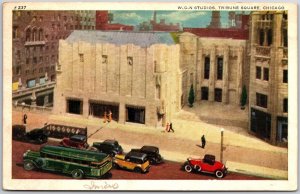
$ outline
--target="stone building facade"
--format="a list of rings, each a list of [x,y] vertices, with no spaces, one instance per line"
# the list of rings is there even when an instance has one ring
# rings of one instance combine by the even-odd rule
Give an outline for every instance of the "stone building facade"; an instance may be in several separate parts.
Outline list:
[[[12,46],[13,53],[12,62],[13,76],[12,74],[13,89],[16,90],[21,87],[33,87],[37,84],[42,84],[48,80],[56,80],[56,72],[55,70],[58,59],[58,40],[67,38],[74,29],[78,29],[81,25],[79,20],[83,19],[77,15],[74,11],[13,11],[13,48]]]
[[[133,32],[75,31],[65,40],[61,40],[57,76],[57,86],[55,90],[54,114],[65,114],[82,117],[103,117],[105,112],[112,111],[113,119],[121,123],[130,122],[138,123],[153,126],[164,126],[167,121],[171,118],[171,114],[180,110],[180,98],[181,88],[177,87],[181,84],[181,70],[179,67],[179,57],[180,49],[179,45],[174,43],[172,36],[168,33],[135,33]]]
[[[246,76],[244,76],[248,67],[246,57],[246,48],[247,40],[240,40],[220,38],[202,38],[190,33],[186,32],[180,35],[181,57],[181,67],[185,74],[183,77],[183,102],[187,102],[188,92],[191,85],[193,84],[195,91],[196,100],[205,100],[213,102],[221,102],[225,104],[239,105],[242,87],[244,85],[248,86]]]
[[[251,61],[250,59],[250,81],[249,110],[250,108],[249,118],[250,122],[249,131],[255,134],[261,138],[273,144],[282,145],[287,145],[288,135],[288,41],[287,30],[288,22],[287,13],[283,11],[278,11],[274,12],[270,11],[268,12],[254,12],[251,14],[250,33]]]

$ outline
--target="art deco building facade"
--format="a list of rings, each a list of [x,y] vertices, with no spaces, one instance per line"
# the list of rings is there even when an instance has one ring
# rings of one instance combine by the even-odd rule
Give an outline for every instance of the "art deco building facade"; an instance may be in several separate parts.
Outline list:
[[[179,56],[180,50],[179,45],[175,43],[172,37],[169,33],[139,33],[120,31],[109,32],[101,31],[75,31],[65,40],[60,40],[60,47],[57,77],[57,86],[55,90],[54,114],[66,114],[74,116],[93,117],[103,117],[104,112],[112,111],[113,119],[121,123],[130,122],[139,123],[152,126],[162,126],[171,118],[171,114],[180,110],[181,88],[181,72],[179,64]]]
[[[251,14],[250,37],[251,56],[250,65],[250,88],[249,105],[250,111],[249,115],[250,125],[250,131],[265,140],[273,144],[282,145],[287,144],[288,134],[288,56],[287,27],[288,21],[286,12],[281,11],[274,12],[270,11],[268,12],[254,12]]]
[[[13,11],[13,53],[12,60],[13,77],[12,75],[13,89],[15,90],[21,87],[33,87],[37,84],[43,84],[47,80],[55,80],[56,73],[55,69],[58,58],[58,40],[67,38],[72,31],[81,27],[81,22],[82,17],[78,16],[74,11]],[[92,24],[90,22],[84,26]]]

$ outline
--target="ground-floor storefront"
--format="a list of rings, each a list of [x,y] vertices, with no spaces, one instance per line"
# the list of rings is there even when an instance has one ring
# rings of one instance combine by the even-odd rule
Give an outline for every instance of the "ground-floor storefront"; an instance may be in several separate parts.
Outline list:
[[[286,146],[288,141],[288,118],[286,117],[278,117],[275,115],[271,115],[270,113],[264,112],[255,108],[252,107],[250,111],[250,129],[251,133],[256,135],[258,137],[268,142],[278,145]],[[271,120],[273,116],[277,117],[272,119],[276,119],[276,126],[272,126],[271,124]],[[275,132],[275,135],[271,135],[274,134]]]
[[[157,112],[157,108],[151,104],[144,103],[144,105],[136,104],[129,102],[112,102],[99,100],[89,99],[88,100],[80,98],[76,98],[72,97],[73,98],[66,98],[66,113],[71,114],[93,117],[104,119],[104,118],[109,119],[109,114],[111,114],[111,119],[117,122],[123,123],[128,122],[148,125],[155,126],[162,126],[162,119],[163,115],[159,115]]]

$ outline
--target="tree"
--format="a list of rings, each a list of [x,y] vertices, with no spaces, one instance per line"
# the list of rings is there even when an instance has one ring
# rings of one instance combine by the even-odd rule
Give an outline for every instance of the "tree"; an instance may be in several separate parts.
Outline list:
[[[193,84],[192,84],[190,89],[189,94],[188,100],[190,108],[191,107],[193,107],[193,104],[195,100],[194,89],[193,88]]]
[[[246,86],[244,85],[242,90],[241,97],[241,106],[243,109],[247,101],[247,93]]]

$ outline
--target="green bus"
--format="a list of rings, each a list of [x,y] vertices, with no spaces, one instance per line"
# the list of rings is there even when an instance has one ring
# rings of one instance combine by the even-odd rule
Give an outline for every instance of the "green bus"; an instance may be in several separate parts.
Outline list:
[[[85,177],[95,177],[100,178],[110,171],[112,167],[112,158],[106,154],[93,151],[81,150],[77,149],[58,146],[44,145],[46,146],[41,147],[39,152],[35,151],[27,150],[23,155],[23,162],[25,170],[32,170],[36,168],[49,171],[54,171],[72,175],[73,178],[79,179]]]

